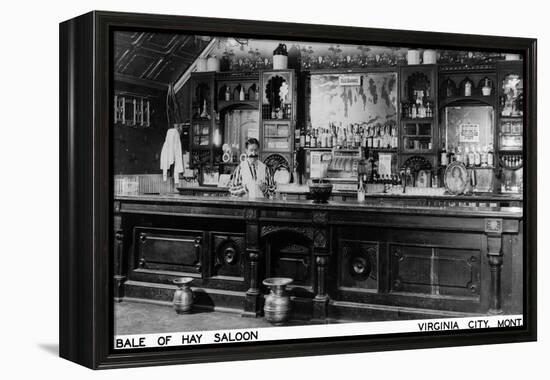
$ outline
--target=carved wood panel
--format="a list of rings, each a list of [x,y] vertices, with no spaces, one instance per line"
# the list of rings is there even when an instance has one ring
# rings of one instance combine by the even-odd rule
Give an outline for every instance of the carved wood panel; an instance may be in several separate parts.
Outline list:
[[[244,277],[244,272],[245,256],[246,251],[244,235],[240,234],[235,234],[231,235],[225,234],[212,233],[211,238],[213,242],[211,246],[213,251],[211,257],[212,261],[212,275],[217,276]]]
[[[394,291],[420,293],[436,296],[470,296],[479,297],[481,259],[479,250],[461,249],[446,247],[405,245],[391,244],[390,248],[391,262],[391,274],[390,289]]]
[[[379,266],[379,243],[366,241],[351,241],[341,240],[339,244],[339,275],[338,282],[339,286],[356,288],[361,289],[378,290]]]
[[[160,229],[136,227],[134,230],[134,244],[135,256],[134,269],[142,269],[154,271],[158,270],[165,271],[173,271],[185,273],[200,273],[202,266],[202,256],[203,246],[205,242],[204,233],[200,231],[169,229]]]

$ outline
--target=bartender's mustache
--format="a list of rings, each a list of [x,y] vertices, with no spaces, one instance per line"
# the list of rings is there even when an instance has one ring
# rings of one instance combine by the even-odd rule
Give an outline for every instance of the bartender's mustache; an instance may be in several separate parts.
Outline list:
[[[247,156],[249,157],[247,158],[257,158],[260,156],[257,154],[252,154]]]

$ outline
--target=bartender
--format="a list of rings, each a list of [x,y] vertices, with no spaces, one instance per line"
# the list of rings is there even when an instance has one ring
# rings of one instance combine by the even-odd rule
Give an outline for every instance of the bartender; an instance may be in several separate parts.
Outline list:
[[[246,154],[246,159],[242,161],[231,176],[229,191],[234,196],[247,196],[250,198],[272,198],[276,187],[274,183],[272,175],[268,167],[258,159],[259,149],[259,141],[255,138],[250,138],[245,142]]]

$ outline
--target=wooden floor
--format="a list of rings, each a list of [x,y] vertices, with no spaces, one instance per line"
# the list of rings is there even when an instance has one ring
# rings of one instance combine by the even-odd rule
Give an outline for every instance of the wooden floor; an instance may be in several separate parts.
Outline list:
[[[273,326],[262,317],[254,318],[246,318],[237,313],[231,312],[223,312],[204,309],[195,309],[192,313],[179,315],[176,313],[170,305],[125,301],[120,303],[116,303],[114,308],[115,316],[114,322],[115,326],[115,335],[143,334],[173,332],[198,331],[229,329],[271,327]],[[288,326],[309,324],[307,321],[288,321]]]

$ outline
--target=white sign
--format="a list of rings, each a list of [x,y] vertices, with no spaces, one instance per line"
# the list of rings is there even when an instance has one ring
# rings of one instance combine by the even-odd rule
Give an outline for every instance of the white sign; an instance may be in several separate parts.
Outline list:
[[[372,335],[390,333],[425,332],[429,333],[454,330],[474,330],[496,328],[510,328],[523,326],[523,315],[500,315],[498,316],[487,316],[456,318],[370,322],[279,327],[271,327],[251,329],[242,329],[203,331],[174,332],[150,334],[116,335],[113,343],[115,349],[132,349],[158,347],[168,347],[209,344],[237,343],[261,341],[272,341],[284,339],[298,339],[343,336]]]
[[[459,142],[464,143],[479,143],[480,125],[471,123],[463,123],[465,124],[460,124],[459,129]]]
[[[361,84],[361,76],[359,75],[343,75],[339,76],[339,85],[342,86],[360,86]]]

